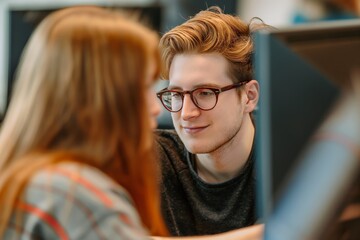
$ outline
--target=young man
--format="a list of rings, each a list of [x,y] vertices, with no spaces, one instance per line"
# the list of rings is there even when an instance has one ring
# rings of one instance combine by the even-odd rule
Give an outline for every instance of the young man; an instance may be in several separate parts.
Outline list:
[[[237,17],[222,13],[221,9],[213,7],[205,11],[202,11],[186,22],[163,35],[160,44],[164,66],[163,78],[169,80],[169,86],[157,94],[166,109],[171,112],[173,123],[176,131],[159,130],[156,142],[162,169],[162,207],[165,220],[172,235],[180,236],[201,235],[220,233],[254,224],[256,220],[255,211],[254,167],[253,146],[255,131],[252,115],[258,101],[259,87],[257,80],[253,80],[252,63],[253,42],[251,36],[254,25],[246,24]]]

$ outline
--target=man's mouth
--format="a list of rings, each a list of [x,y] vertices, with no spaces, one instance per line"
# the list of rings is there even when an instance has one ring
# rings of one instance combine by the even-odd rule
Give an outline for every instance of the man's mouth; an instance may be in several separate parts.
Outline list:
[[[207,128],[207,126],[195,126],[187,127],[183,126],[183,128],[185,132],[186,133],[191,134],[195,134],[200,132]]]

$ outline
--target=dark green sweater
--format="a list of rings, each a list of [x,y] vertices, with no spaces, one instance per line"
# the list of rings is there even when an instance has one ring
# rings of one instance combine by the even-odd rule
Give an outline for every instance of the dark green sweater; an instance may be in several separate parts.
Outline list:
[[[218,184],[212,184],[206,183],[198,177],[194,168],[194,155],[188,152],[177,135],[174,130],[156,130],[156,148],[158,152],[161,165],[162,179],[161,195],[162,199],[162,209],[165,221],[172,235],[177,236],[183,236],[212,234],[219,233],[251,225],[255,223],[255,181],[253,171],[254,160],[252,153],[239,176],[226,182]]]

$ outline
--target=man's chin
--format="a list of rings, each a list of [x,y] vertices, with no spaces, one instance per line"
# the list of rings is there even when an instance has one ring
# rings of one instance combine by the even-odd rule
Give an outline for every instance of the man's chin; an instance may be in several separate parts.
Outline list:
[[[185,142],[185,146],[187,150],[188,151],[193,154],[202,154],[207,153],[209,152],[209,148],[207,147],[191,144],[186,144]]]
[[[188,151],[193,154],[198,154],[207,153],[211,150],[211,146],[208,144],[212,144],[207,139],[203,137],[193,138],[188,138],[181,135],[179,135],[181,140],[184,144],[187,150]]]

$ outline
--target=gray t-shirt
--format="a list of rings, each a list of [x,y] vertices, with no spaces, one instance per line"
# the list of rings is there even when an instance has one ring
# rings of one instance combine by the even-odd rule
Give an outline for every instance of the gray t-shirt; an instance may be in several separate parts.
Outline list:
[[[161,176],[162,184],[161,188],[162,208],[165,221],[172,235],[177,236],[182,236],[199,235],[220,233],[254,224],[256,220],[255,213],[255,181],[253,171],[254,160],[252,153],[240,174],[236,177],[223,183],[215,184],[210,184],[205,182],[198,177],[194,164],[194,155],[188,152],[178,136],[174,130],[157,130],[155,144],[159,156],[161,167]]]

